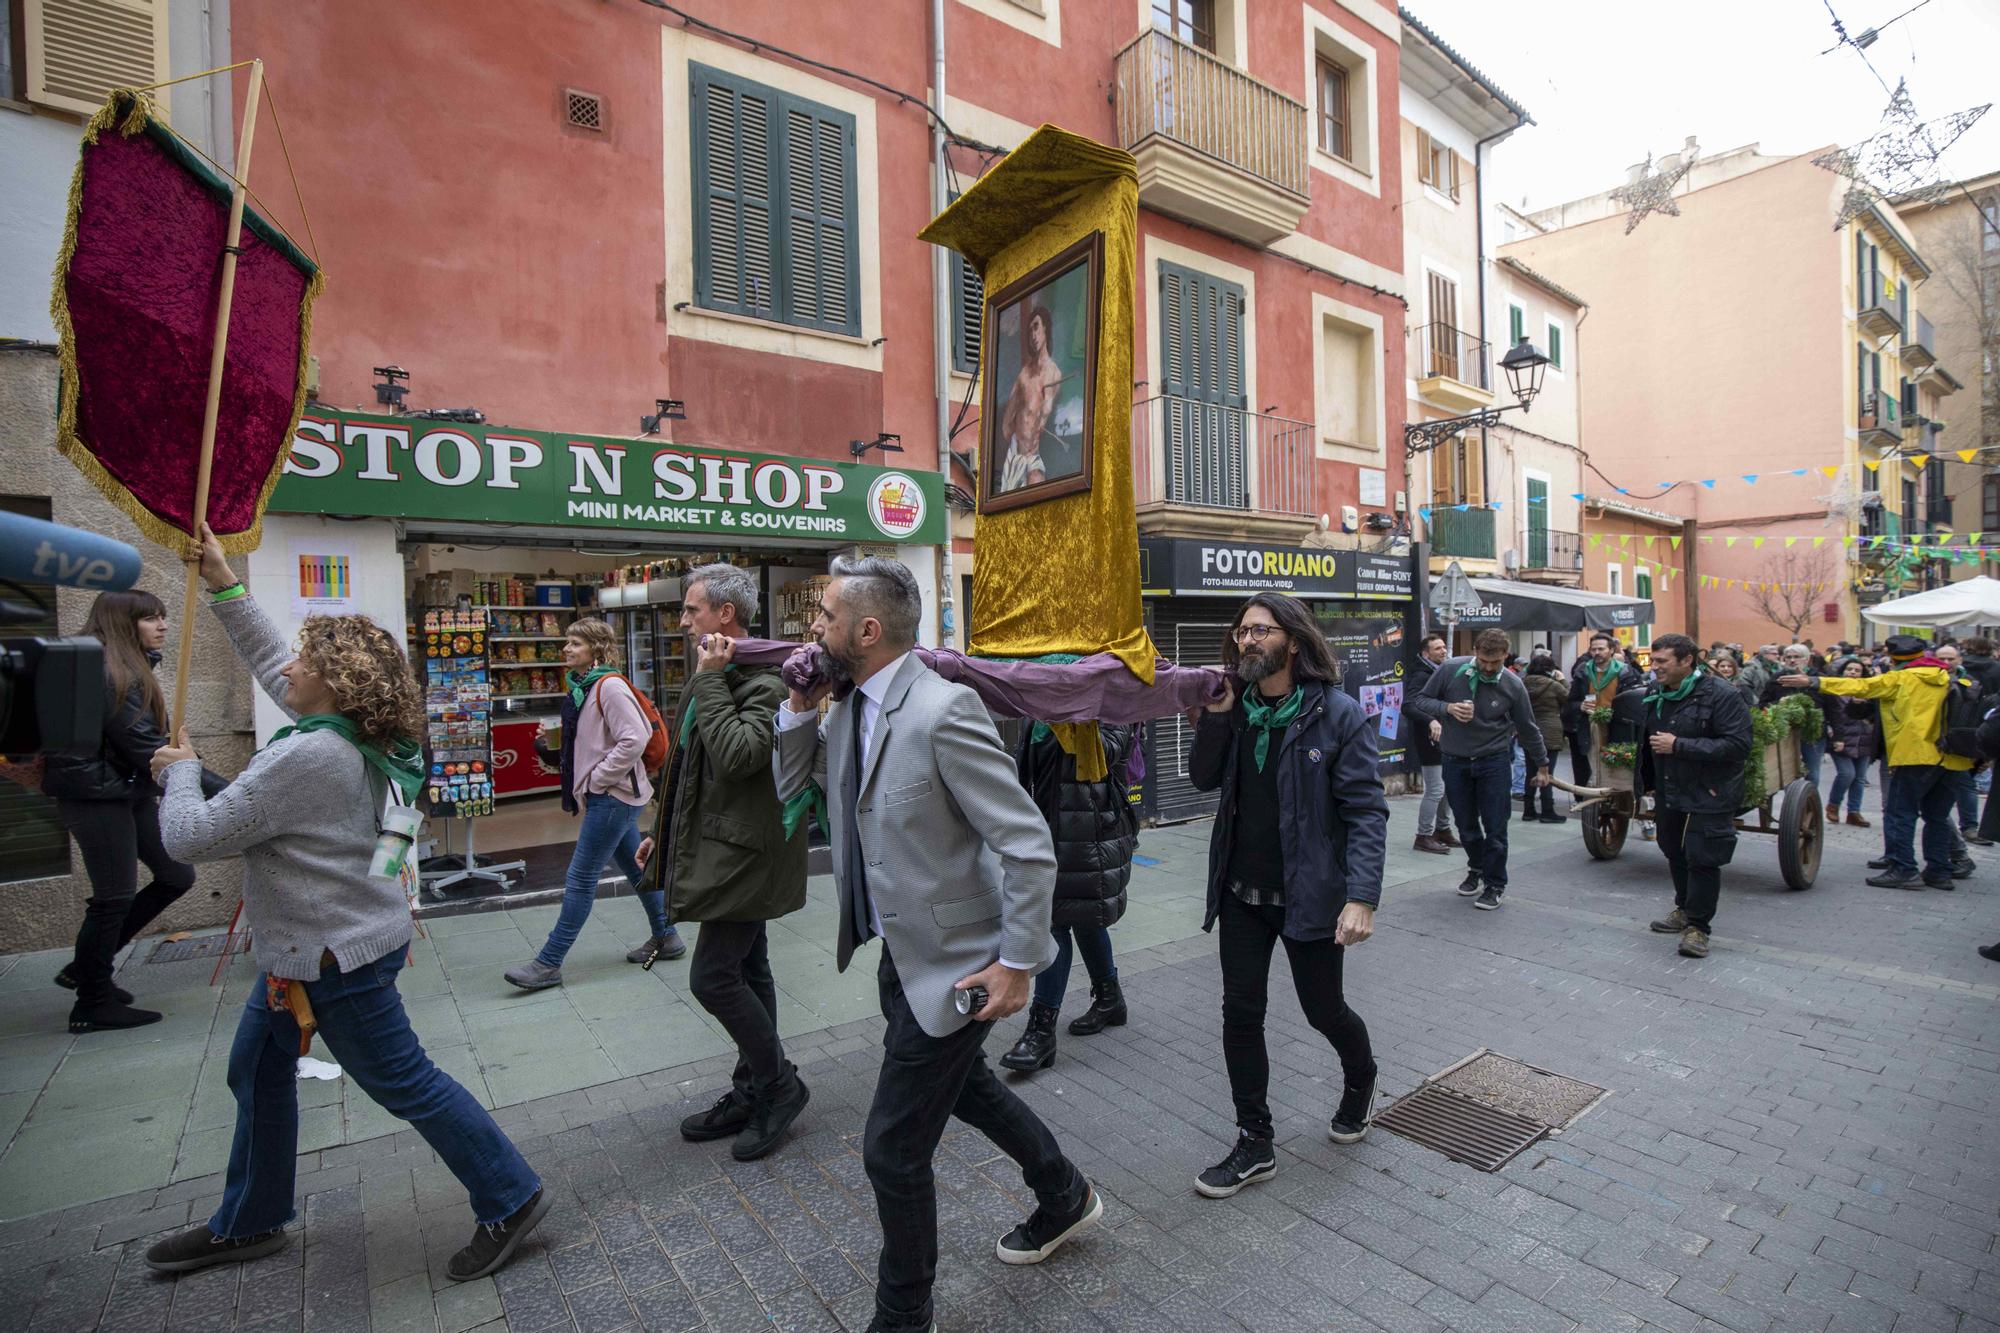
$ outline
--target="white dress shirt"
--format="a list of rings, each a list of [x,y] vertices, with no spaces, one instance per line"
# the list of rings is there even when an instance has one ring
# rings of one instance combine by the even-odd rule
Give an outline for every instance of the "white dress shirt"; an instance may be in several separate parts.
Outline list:
[[[874,733],[885,695],[908,655],[907,651],[871,675],[858,689],[861,711],[860,728],[861,753],[856,757],[857,773],[865,773],[868,759],[873,753]],[[788,698],[780,704],[777,714],[777,731],[786,731],[819,721],[817,711],[793,712]],[[869,897],[870,925],[877,936],[883,936],[882,921],[873,893]],[[1033,969],[1001,958],[1001,964],[1018,971],[1029,971]],[[776,770],[776,758],[774,753],[774,774]]]

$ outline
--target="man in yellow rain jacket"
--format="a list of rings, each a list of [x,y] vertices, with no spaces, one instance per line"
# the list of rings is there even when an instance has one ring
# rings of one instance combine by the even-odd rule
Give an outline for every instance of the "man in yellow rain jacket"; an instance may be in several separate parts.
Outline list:
[[[1951,675],[1946,664],[1928,653],[1928,644],[1912,635],[1894,635],[1883,645],[1896,666],[1884,675],[1872,677],[1818,677],[1796,674],[1782,677],[1780,684],[1815,687],[1822,693],[1881,700],[1889,779],[1884,801],[1885,869],[1865,882],[1876,887],[1953,889],[1955,876],[1972,871],[1970,859],[1959,852],[1953,825],[1956,791],[1951,774],[1973,767],[1975,760],[1945,753],[1938,748]],[[1923,870],[1919,876],[1914,835],[1919,816],[1923,822]]]

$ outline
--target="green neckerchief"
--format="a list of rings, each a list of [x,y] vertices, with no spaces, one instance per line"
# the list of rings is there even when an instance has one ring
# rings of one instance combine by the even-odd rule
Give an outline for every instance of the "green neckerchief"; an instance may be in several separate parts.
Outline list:
[[[337,714],[313,714],[300,717],[294,724],[278,729],[271,738],[273,744],[294,734],[326,730],[334,732],[356,748],[366,763],[381,773],[399,792],[404,803],[411,802],[422,785],[424,772],[421,748],[409,738],[399,739],[388,752],[360,740],[359,729],[351,719]]]
[[[582,708],[591,686],[604,677],[617,674],[613,668],[605,666],[596,666],[580,678],[575,671],[566,672],[566,683],[570,697],[577,708]]]
[[[1469,659],[1459,667],[1457,678],[1471,678],[1474,683],[1471,688],[1476,692],[1477,684],[1497,685],[1506,669],[1504,666],[1490,676],[1476,669],[1476,659]]]
[[[1258,730],[1254,753],[1258,771],[1264,771],[1268,758],[1271,735],[1274,730],[1283,730],[1295,720],[1303,704],[1303,686],[1297,686],[1283,702],[1278,704],[1264,703],[1255,685],[1248,685],[1243,694],[1247,725]]]
[[[1600,693],[1609,682],[1622,672],[1624,664],[1615,656],[1605,664],[1605,671],[1600,675],[1594,662],[1587,659],[1584,665],[1584,669],[1590,684],[1592,694]]]
[[[1657,690],[1648,697],[1655,707],[1656,715],[1663,715],[1663,703],[1669,701],[1677,702],[1687,697],[1692,691],[1697,683],[1706,673],[1697,668],[1688,675],[1679,686],[1671,690]]]

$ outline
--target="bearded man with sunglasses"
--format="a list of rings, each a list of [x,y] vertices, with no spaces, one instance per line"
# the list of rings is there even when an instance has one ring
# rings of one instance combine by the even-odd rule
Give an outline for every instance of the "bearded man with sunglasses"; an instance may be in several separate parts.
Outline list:
[[[1549,759],[1525,684],[1504,666],[1511,645],[1504,631],[1482,630],[1474,640],[1475,656],[1447,659],[1407,705],[1421,719],[1441,722],[1445,788],[1467,856],[1469,871],[1457,891],[1481,910],[1498,909],[1507,885],[1508,822],[1511,806],[1512,741],[1517,737],[1527,757],[1532,787],[1549,784]]]
[[[1197,1177],[1196,1190],[1206,1197],[1224,1198],[1277,1172],[1269,1098],[1269,1065],[1264,1033],[1271,955],[1279,939],[1284,943],[1297,996],[1309,1024],[1331,1042],[1341,1061],[1344,1090],[1330,1121],[1329,1136],[1337,1143],[1353,1143],[1365,1135],[1372,1113],[1377,1071],[1365,1025],[1343,1000],[1343,950],[1368,940],[1382,885],[1388,806],[1379,774],[1376,728],[1355,699],[1341,690],[1331,653],[1304,603],[1283,594],[1260,593],[1240,608],[1222,654],[1232,685],[1226,697],[1199,714],[1189,766],[1193,786],[1221,794],[1212,834],[1204,931],[1221,921],[1220,958],[1223,977],[1223,1046],[1240,1136],[1229,1156]]]

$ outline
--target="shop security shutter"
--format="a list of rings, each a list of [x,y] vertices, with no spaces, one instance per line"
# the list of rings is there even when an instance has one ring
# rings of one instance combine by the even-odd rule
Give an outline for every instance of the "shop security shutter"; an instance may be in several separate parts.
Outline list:
[[[1212,816],[1217,804],[1215,793],[1195,790],[1187,774],[1195,730],[1181,714],[1177,714],[1148,723],[1148,775],[1151,794],[1150,816],[1163,823]],[[1235,604],[1225,599],[1162,599],[1153,603],[1153,639],[1165,656],[1180,666],[1214,666],[1220,663],[1223,642]]]
[[[113,87],[145,87],[168,78],[166,0],[24,0],[21,10],[27,71],[26,95],[31,102],[87,115],[96,113]],[[152,94],[164,114],[168,89]]]

